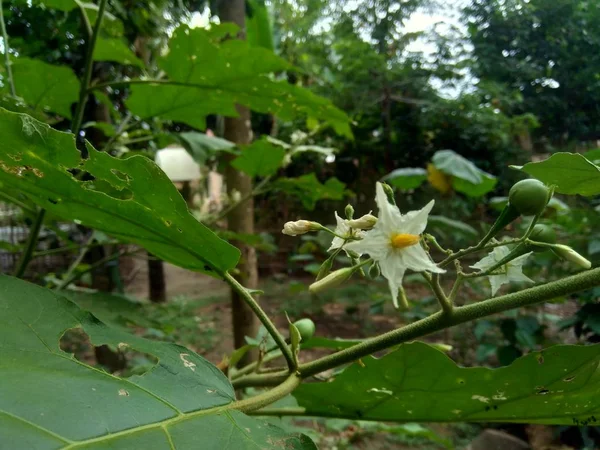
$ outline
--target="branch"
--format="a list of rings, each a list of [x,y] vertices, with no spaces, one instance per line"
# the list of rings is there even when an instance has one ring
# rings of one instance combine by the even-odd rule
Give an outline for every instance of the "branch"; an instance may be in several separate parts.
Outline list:
[[[45,209],[42,208],[38,210],[33,224],[29,231],[29,234],[26,245],[14,273],[14,277],[20,278],[23,276],[31,259],[36,246],[45,215]]]
[[[10,59],[9,50],[10,50],[7,31],[4,18],[2,0],[0,0],[0,25],[2,34],[4,51],[4,56],[8,82],[10,89],[12,97],[17,97],[12,70]]]
[[[97,39],[100,29],[105,9],[107,4],[107,0],[100,0],[99,3],[97,17],[92,30],[91,36],[88,36],[89,41],[88,42],[83,79],[82,79],[79,98],[71,126],[71,131],[77,136],[81,127],[86,103],[87,103],[88,91],[90,85],[93,66],[93,56]],[[84,18],[84,24],[87,20],[87,16],[84,9],[80,9]]]
[[[228,273],[223,274],[224,279],[231,287],[233,289],[240,294],[240,295],[256,315],[273,339],[283,354],[286,360],[288,366],[292,371],[296,369],[292,353],[284,338],[270,319],[253,297],[250,294],[247,289],[240,284],[235,278]]]
[[[600,285],[600,268],[596,268],[566,278],[466,306],[454,308],[452,315],[448,316],[441,311],[426,318],[410,324],[404,327],[367,340],[361,343],[349,348],[302,365],[298,369],[301,377],[305,378],[335,367],[355,361],[366,356],[391,347],[450,327],[482,318],[494,314],[516,308],[528,306],[587,289]]]

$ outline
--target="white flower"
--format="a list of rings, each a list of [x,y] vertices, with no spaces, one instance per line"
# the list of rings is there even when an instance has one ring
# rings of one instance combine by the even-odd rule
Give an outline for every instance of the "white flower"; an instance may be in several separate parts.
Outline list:
[[[526,260],[533,252],[529,252],[510,261],[506,264],[493,271],[495,274],[488,276],[492,291],[492,296],[494,296],[502,285],[512,281],[517,282],[528,282],[533,283],[533,281],[522,273],[522,267]],[[483,271],[491,267],[504,258],[510,253],[510,249],[505,246],[494,248],[488,255],[475,264],[469,267]]]
[[[365,234],[359,230],[355,230],[351,228],[348,220],[342,218],[335,212],[336,223],[336,227],[334,231],[337,236],[333,238],[332,243],[328,251],[331,251],[339,248],[344,244],[345,240],[339,236],[347,238],[361,238]]]
[[[422,209],[418,211],[412,211],[404,215],[400,213],[398,207],[389,203],[382,184],[377,182],[376,189],[376,200],[379,210],[378,221],[372,230],[365,232],[364,237],[361,241],[351,242],[346,245],[347,249],[362,253],[367,253],[379,264],[382,274],[388,281],[395,307],[398,307],[398,290],[402,284],[403,275],[407,269],[418,272],[427,271],[438,273],[446,272],[435,265],[420,244],[420,235],[426,227],[428,215],[434,204],[433,200]]]

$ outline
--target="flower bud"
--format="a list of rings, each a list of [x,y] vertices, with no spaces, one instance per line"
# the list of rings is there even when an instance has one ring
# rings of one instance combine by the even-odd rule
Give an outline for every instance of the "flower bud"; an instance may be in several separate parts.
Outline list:
[[[392,187],[385,183],[381,183],[381,184],[386,195],[389,203],[393,205],[397,205],[396,204],[394,193]]]
[[[373,262],[368,271],[368,274],[371,279],[377,279],[380,275],[380,268],[377,262]]]
[[[282,232],[283,234],[291,236],[295,236],[307,233],[307,232],[320,230],[322,226],[318,223],[305,220],[299,220],[297,221],[292,221],[285,223]]]
[[[352,220],[353,218],[354,212],[354,208],[351,206],[353,205],[348,204],[345,208],[345,213],[346,217],[348,220]]]
[[[558,256],[568,261],[586,269],[591,269],[591,262],[578,253],[570,247],[565,245],[557,244],[552,247],[553,252]]]
[[[345,281],[351,276],[355,269],[354,267],[348,267],[346,268],[340,269],[331,273],[325,277],[309,286],[309,291],[314,294],[321,292],[330,288],[336,287],[340,285]]]
[[[352,228],[356,229],[369,230],[373,228],[378,221],[377,217],[370,214],[367,214],[357,219],[348,221],[348,225]]]

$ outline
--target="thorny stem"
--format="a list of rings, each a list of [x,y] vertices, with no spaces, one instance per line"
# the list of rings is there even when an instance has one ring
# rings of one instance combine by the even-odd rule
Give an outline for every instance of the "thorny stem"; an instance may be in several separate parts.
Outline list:
[[[430,316],[400,328],[366,340],[356,345],[310,362],[299,365],[298,370],[300,377],[304,379],[336,367],[356,361],[366,356],[430,334],[447,328],[469,322],[512,309],[529,306],[555,298],[592,288],[600,284],[600,268],[595,268],[566,278],[465,306],[455,307],[453,313],[449,316],[440,311]],[[286,374],[282,372],[262,375],[251,375],[239,378],[234,384],[235,387],[261,386],[275,385],[285,380]]]
[[[83,116],[88,94],[87,90],[90,83],[93,64],[93,56],[95,45],[107,2],[107,0],[100,0],[99,4],[98,15],[93,28],[91,36],[88,36],[89,40],[84,75],[81,85],[80,95],[75,114],[71,123],[71,130],[75,136],[79,136],[79,132],[83,120]],[[20,277],[24,274],[32,256],[34,248],[37,246],[39,235],[46,211],[44,208],[40,208],[37,213],[33,226],[30,231],[30,233],[26,247],[15,272],[15,277]],[[84,23],[89,24],[84,8],[80,8],[81,12],[84,17]],[[8,55],[6,44],[6,38],[4,35],[5,49],[5,54]],[[0,21],[4,31],[4,20]],[[2,7],[0,2],[0,12]],[[86,28],[89,29],[86,24]]]
[[[300,365],[298,369],[302,379],[338,366],[343,365],[388,348],[432,333],[453,326],[472,321],[494,314],[512,309],[528,306],[561,296],[592,288],[600,284],[600,268],[595,268],[566,278],[469,305],[454,308],[452,315],[448,316],[441,311],[426,318],[389,332],[364,341],[359,344],[305,364]]]
[[[0,25],[2,34],[4,51],[4,57],[7,75],[7,79],[12,97],[16,98],[17,96],[12,70],[10,59],[9,50],[10,50],[8,38],[4,17],[2,0],[0,0]]]
[[[296,369],[292,352],[286,343],[284,338],[270,319],[253,297],[230,273],[224,273],[224,279],[244,300],[252,310],[272,337],[282,353],[290,370],[293,371]]]
[[[452,262],[461,258],[467,255],[483,251],[486,251],[497,247],[515,244],[523,243],[526,238],[522,237],[520,238],[510,239],[498,242],[493,243],[480,247],[478,245],[472,246],[454,253],[450,255],[439,263],[438,264],[439,268],[444,268]]]

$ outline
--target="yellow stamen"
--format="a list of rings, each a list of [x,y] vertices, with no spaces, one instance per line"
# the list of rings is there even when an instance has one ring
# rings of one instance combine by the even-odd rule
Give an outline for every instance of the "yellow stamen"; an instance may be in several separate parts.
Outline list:
[[[391,244],[393,248],[400,249],[414,245],[418,243],[420,239],[420,235],[406,234],[400,234],[399,233],[391,235]]]

